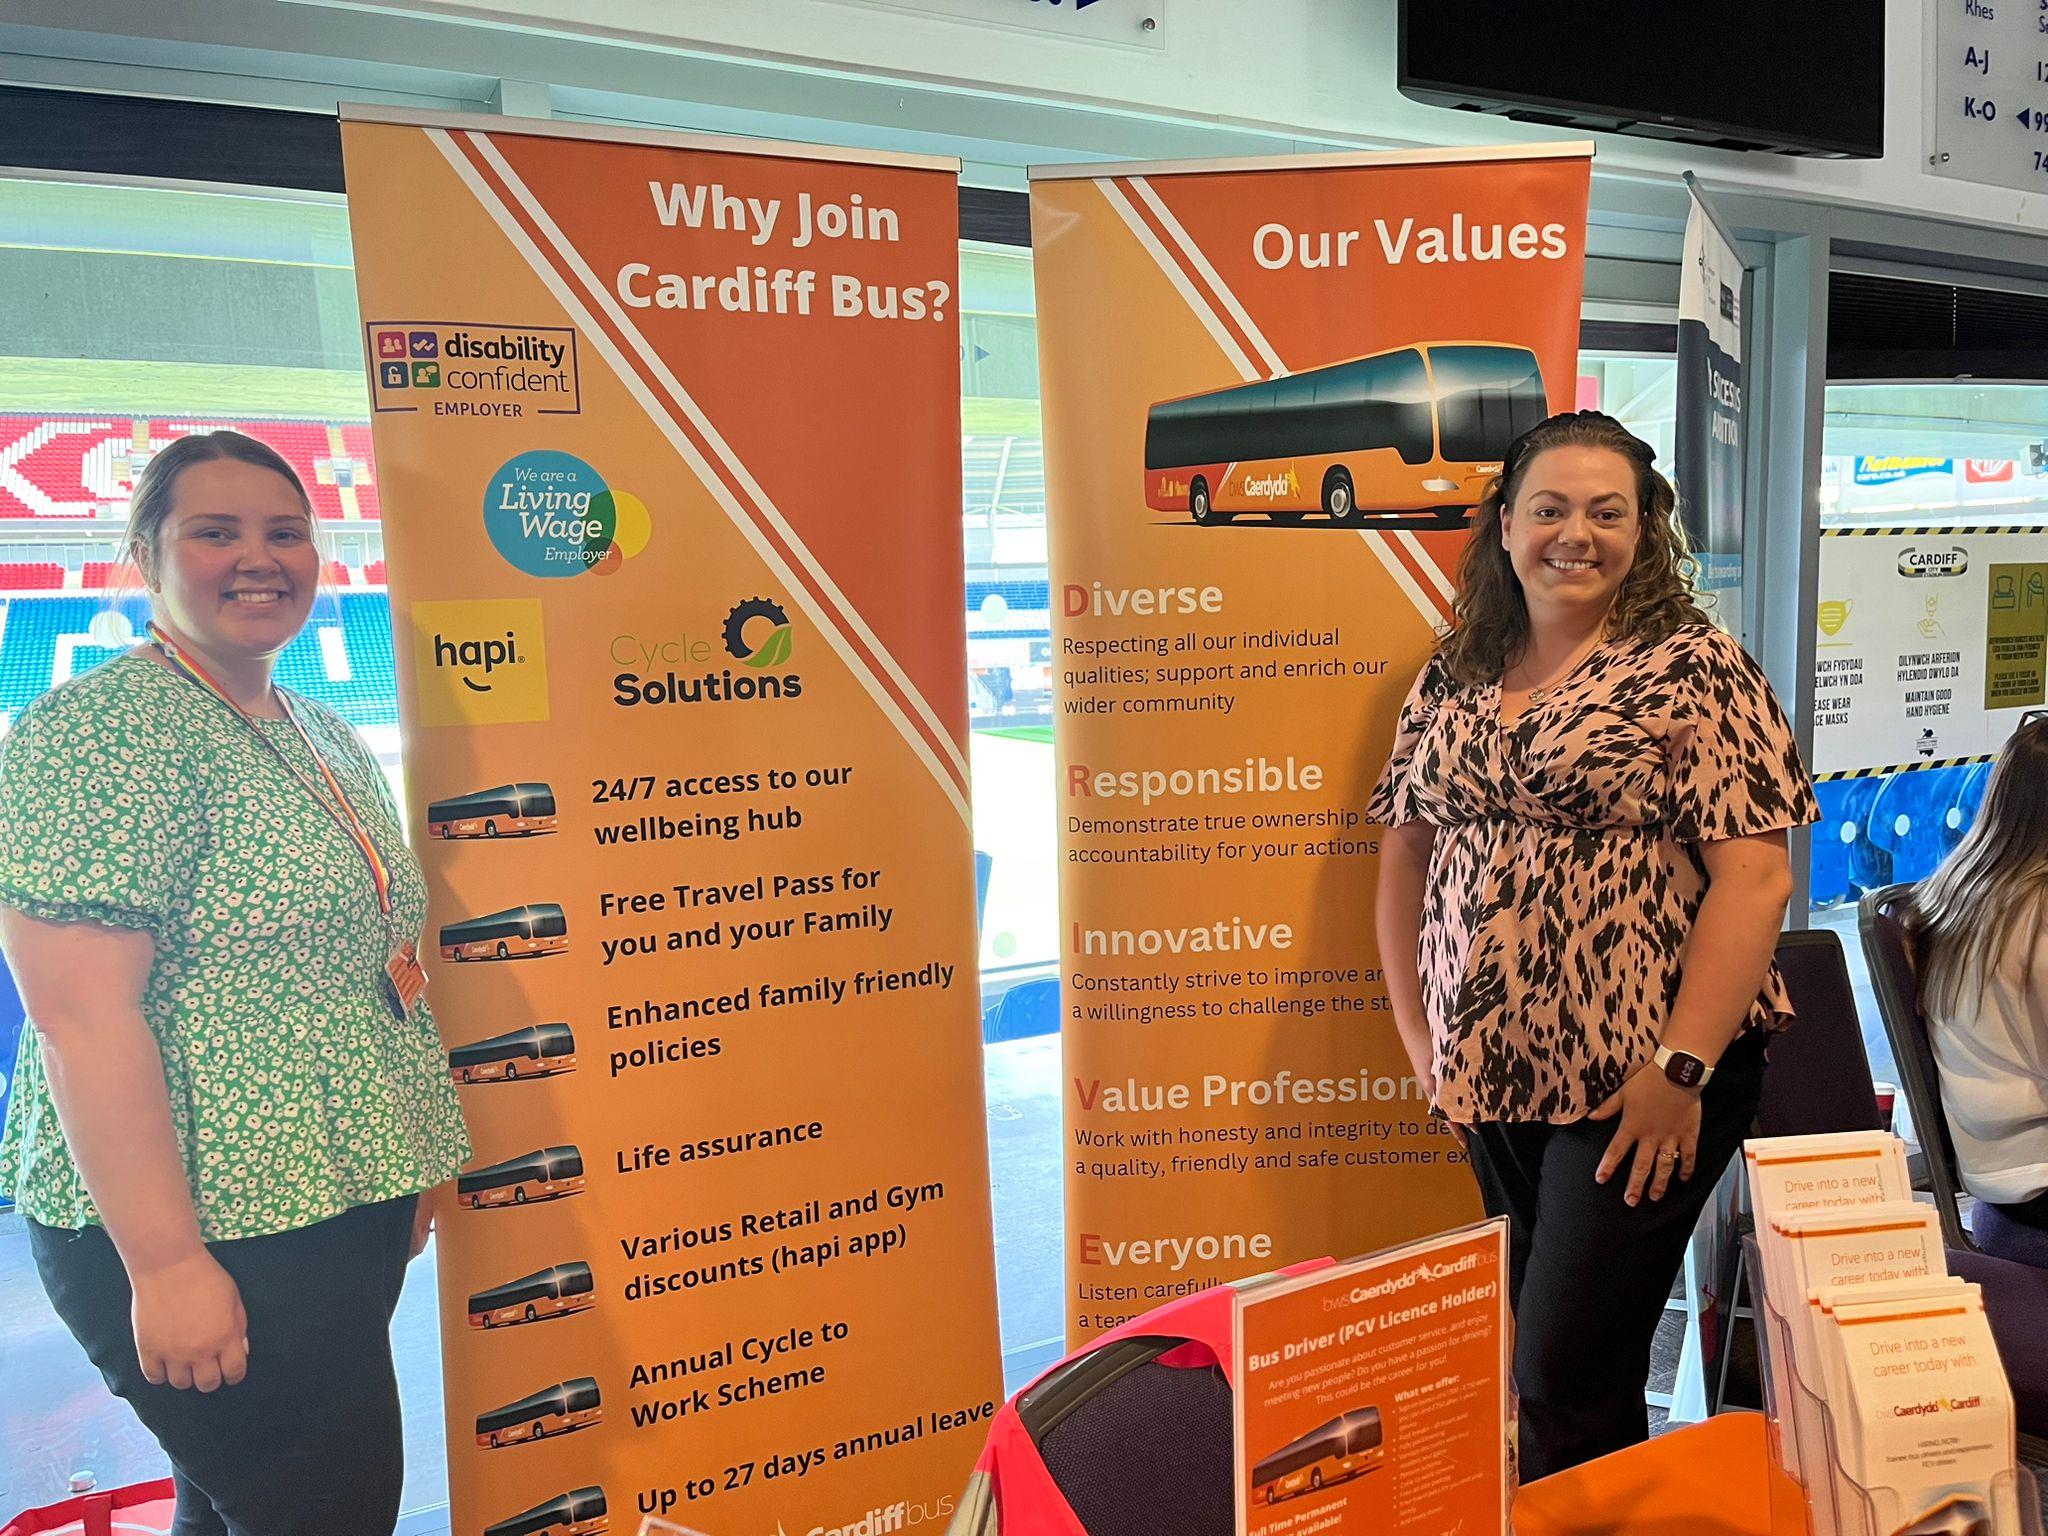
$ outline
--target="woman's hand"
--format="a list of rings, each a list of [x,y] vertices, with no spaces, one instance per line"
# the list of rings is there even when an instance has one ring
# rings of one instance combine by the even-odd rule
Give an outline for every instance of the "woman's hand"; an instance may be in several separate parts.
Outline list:
[[[407,1261],[417,1258],[423,1252],[436,1221],[435,1189],[420,1192],[417,1201]]]
[[[209,1392],[243,1381],[248,1360],[247,1318],[237,1286],[224,1268],[203,1247],[186,1259],[131,1277],[133,1296],[132,1322],[143,1375],[152,1384]]]
[[[1619,1117],[1620,1123],[1595,1173],[1597,1183],[1606,1184],[1633,1148],[1634,1155],[1624,1198],[1629,1206],[1638,1204],[1646,1187],[1652,1200],[1663,1198],[1674,1171],[1681,1180],[1692,1177],[1701,1125],[1700,1094],[1671,1082],[1660,1070],[1639,1069],[1588,1117],[1596,1121]]]

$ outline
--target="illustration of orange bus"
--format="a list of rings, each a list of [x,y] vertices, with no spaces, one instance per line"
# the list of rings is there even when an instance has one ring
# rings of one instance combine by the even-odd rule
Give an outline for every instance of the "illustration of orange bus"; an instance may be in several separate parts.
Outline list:
[[[543,783],[515,783],[431,802],[427,811],[428,835],[444,839],[462,839],[544,835],[557,831],[556,802],[550,785]]]
[[[567,949],[564,909],[553,903],[525,905],[445,925],[440,929],[438,946],[441,959],[457,961],[504,960],[522,956],[556,954]]]
[[[1273,522],[1292,524],[1318,509],[1342,526],[1359,526],[1368,514],[1428,514],[1455,525],[1478,503],[1513,440],[1549,415],[1546,391],[1536,358],[1526,347],[1486,343],[1429,343],[1412,345],[1294,374],[1160,402],[1148,412],[1145,446],[1146,506],[1160,512],[1186,512],[1203,527],[1228,522],[1241,513],[1265,513]]]
[[[585,1487],[575,1489],[485,1528],[482,1536],[599,1536],[609,1530],[608,1507],[602,1487]]]
[[[577,1261],[553,1266],[471,1295],[467,1302],[468,1326],[486,1329],[525,1324],[587,1310],[595,1304],[593,1275],[588,1263]]]
[[[533,1025],[451,1049],[447,1057],[452,1079],[459,1084],[474,1084],[551,1076],[571,1072],[576,1066],[574,1035],[568,1023],[552,1022]]]
[[[544,1201],[581,1194],[585,1188],[584,1167],[579,1148],[570,1145],[543,1148],[518,1157],[458,1175],[458,1203],[472,1210],[493,1206]]]
[[[1377,1407],[1365,1407],[1327,1421],[1257,1463],[1252,1472],[1253,1495],[1269,1504],[1373,1471],[1381,1466],[1384,1458],[1382,1417]]]
[[[593,1378],[581,1377],[562,1382],[477,1416],[475,1423],[476,1444],[481,1448],[498,1448],[574,1432],[601,1423],[602,1411],[598,1386]]]

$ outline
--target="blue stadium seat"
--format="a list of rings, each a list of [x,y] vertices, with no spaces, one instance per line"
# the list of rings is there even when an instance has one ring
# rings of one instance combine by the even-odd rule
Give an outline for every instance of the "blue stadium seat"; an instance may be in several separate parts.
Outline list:
[[[1849,898],[1852,893],[1850,849],[1862,811],[1850,816],[1847,804],[1868,781],[1852,779],[1819,781],[1815,787],[1821,815],[1810,837],[1809,900],[1813,906],[1831,906]],[[1874,788],[1863,795],[1865,802],[1874,794]]]
[[[1847,844],[1852,896],[1891,883],[1891,855],[1888,846],[1880,848],[1869,834],[1876,801],[1889,780],[1885,778],[1866,778],[1850,781],[1858,790],[1844,797],[1841,808],[1843,819],[1838,833]]]
[[[1944,817],[1940,833],[1945,855],[1956,846],[1974,823],[1985,794],[1992,763],[1979,763],[1957,771],[1956,791]]]
[[[333,709],[355,726],[396,726],[397,696],[388,594],[377,590],[327,595],[317,601],[308,625],[279,658],[278,681]],[[107,605],[100,596],[14,596],[6,605],[4,633],[0,633],[0,707],[11,719],[57,680],[59,641],[69,638],[71,662],[67,676],[76,675],[118,653],[89,643],[91,624]],[[318,638],[322,629],[339,629],[350,675],[346,682],[330,678]],[[121,606],[138,634],[146,621],[147,607],[140,599],[128,599]]]

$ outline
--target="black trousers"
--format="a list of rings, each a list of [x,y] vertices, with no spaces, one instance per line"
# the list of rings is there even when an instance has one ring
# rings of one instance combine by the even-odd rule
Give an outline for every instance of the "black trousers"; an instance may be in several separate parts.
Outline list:
[[[1648,1431],[1645,1397],[1653,1338],[1697,1220],[1729,1161],[1751,1129],[1762,1088],[1763,1040],[1747,1034],[1728,1049],[1702,1097],[1702,1125],[1692,1180],[1673,1179],[1663,1199],[1628,1206],[1623,1198],[1631,1161],[1626,1159],[1605,1186],[1593,1174],[1616,1131],[1618,1119],[1567,1124],[1489,1122],[1471,1126],[1467,1145],[1489,1214],[1510,1219],[1510,1293],[1516,1320],[1514,1372],[1520,1399],[1520,1476],[1531,1481],[1645,1440]]]
[[[54,1308],[116,1395],[128,1401],[170,1459],[178,1497],[173,1536],[359,1536],[391,1532],[398,1516],[403,1477],[403,1439],[389,1329],[407,1264],[416,1196],[360,1207],[309,1227],[279,1234],[207,1245],[239,1287],[249,1325],[249,1363],[244,1382],[208,1394],[145,1382],[132,1335],[130,1281],[104,1228],[73,1231],[28,1223],[34,1261]]]

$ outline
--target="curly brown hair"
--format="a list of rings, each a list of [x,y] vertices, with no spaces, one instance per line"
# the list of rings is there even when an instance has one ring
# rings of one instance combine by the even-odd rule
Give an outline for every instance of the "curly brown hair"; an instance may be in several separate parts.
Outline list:
[[[1640,532],[1632,566],[1615,597],[1607,619],[1606,636],[1661,641],[1684,624],[1709,622],[1691,587],[1697,568],[1676,515],[1677,498],[1672,484],[1654,468],[1654,450],[1612,417],[1594,410],[1553,415],[1517,439],[1479,505],[1459,569],[1452,625],[1438,640],[1437,651],[1456,683],[1469,686],[1496,682],[1521,654],[1530,634],[1526,599],[1501,539],[1502,508],[1512,506],[1530,466],[1543,451],[1562,446],[1600,447],[1620,454],[1635,467]]]

